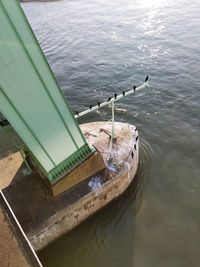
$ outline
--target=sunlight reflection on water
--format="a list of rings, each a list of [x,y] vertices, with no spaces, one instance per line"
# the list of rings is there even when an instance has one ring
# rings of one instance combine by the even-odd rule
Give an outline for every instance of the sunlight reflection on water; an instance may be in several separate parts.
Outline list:
[[[199,47],[200,33],[199,0],[156,1],[146,0],[102,1],[84,0],[72,1],[66,0],[61,2],[30,3],[23,6],[53,70],[72,108],[81,111],[97,101],[106,101],[108,97],[143,81],[146,74],[149,74],[152,87],[129,98],[128,97],[116,105],[116,120],[127,122],[137,125],[141,141],[141,166],[144,173],[139,168],[139,185],[142,181],[142,199],[138,208],[137,196],[134,185],[119,201],[113,203],[70,234],[57,241],[40,253],[44,265],[50,267],[79,266],[152,267],[158,266],[167,267],[178,267],[199,266],[200,222],[199,204],[200,198],[199,160],[200,156],[199,143],[200,119],[199,99],[200,99],[199,81],[200,58]],[[110,118],[110,109],[106,108],[80,119],[80,123]]]

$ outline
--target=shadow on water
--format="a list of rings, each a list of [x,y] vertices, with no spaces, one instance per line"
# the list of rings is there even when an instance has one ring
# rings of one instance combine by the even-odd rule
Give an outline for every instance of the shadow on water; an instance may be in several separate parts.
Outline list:
[[[109,266],[133,266],[134,236],[135,230],[135,221],[137,214],[142,206],[143,196],[143,191],[150,178],[151,173],[152,149],[146,141],[142,140],[140,143],[140,159],[137,174],[128,188],[120,197],[112,202],[89,219],[66,235],[57,240],[39,253],[40,260],[46,265],[43,266],[54,267],[69,266],[73,267],[78,266],[94,266],[96,267],[104,265]],[[122,259],[126,259],[126,262],[121,262]],[[124,254],[124,258],[119,254]],[[121,246],[123,242],[125,246]]]

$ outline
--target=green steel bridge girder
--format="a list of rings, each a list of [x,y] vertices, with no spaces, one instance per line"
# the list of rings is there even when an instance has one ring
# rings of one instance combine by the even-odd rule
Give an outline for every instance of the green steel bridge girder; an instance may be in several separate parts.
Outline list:
[[[46,59],[26,18],[17,0],[0,0],[0,100],[0,110],[26,145],[34,157],[38,167],[49,180],[52,183],[58,181],[63,174],[75,166],[93,152],[87,143],[74,116]]]

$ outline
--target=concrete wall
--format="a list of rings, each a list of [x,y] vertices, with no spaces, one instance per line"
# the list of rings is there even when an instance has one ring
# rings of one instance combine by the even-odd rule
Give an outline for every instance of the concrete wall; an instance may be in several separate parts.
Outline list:
[[[138,161],[134,161],[132,165],[127,162],[127,168],[123,168],[123,172],[121,172],[116,176],[112,179],[105,182],[101,188],[94,192],[90,192],[78,201],[57,213],[46,221],[44,225],[41,225],[40,229],[37,229],[37,232],[26,233],[33,247],[36,251],[40,250],[56,239],[60,237],[68,232],[90,216],[99,210],[114,199],[123,193],[127,188],[131,182],[137,170],[137,165]]]
[[[0,195],[0,267],[14,267],[18,266],[23,267],[42,267],[38,259],[34,254],[28,242],[24,237],[6,203],[2,193]]]

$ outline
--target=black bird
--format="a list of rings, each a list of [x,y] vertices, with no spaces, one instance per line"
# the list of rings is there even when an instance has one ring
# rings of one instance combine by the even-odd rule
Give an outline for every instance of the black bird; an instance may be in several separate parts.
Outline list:
[[[116,100],[117,96],[117,93],[115,93],[114,97]]]
[[[136,90],[136,86],[134,84],[133,89],[135,93]]]
[[[138,139],[138,135],[136,138],[136,143]]]
[[[79,116],[79,112],[77,111],[74,112]]]
[[[125,91],[122,91],[124,97],[125,99]]]
[[[136,145],[135,143],[134,145],[134,149],[137,150]]]
[[[111,99],[111,98],[110,96],[107,101],[108,103]]]
[[[89,108],[92,109],[92,105],[90,105]]]
[[[98,102],[97,103],[97,104],[100,109],[100,104],[102,103]]]
[[[145,79],[145,82],[149,81],[148,80],[148,74]]]
[[[131,157],[134,158],[134,152],[132,150],[131,154]]]

